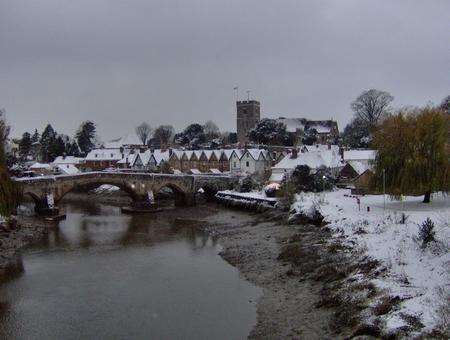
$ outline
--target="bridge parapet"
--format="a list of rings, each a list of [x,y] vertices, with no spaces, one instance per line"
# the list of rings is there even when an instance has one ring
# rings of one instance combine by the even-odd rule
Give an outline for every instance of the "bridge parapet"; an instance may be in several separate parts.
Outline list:
[[[216,190],[223,190],[229,188],[236,183],[237,179],[235,176],[227,175],[193,175],[183,174],[179,175],[167,174],[143,173],[111,172],[91,172],[74,175],[68,175],[46,176],[27,178],[21,178],[15,179],[20,185],[25,195],[30,195],[36,203],[36,209],[38,213],[45,213],[52,209],[67,193],[77,188],[87,188],[91,189],[106,184],[116,186],[127,193],[133,199],[133,205],[141,208],[152,203],[149,200],[149,192],[156,194],[163,188],[167,187],[171,188],[175,195],[175,202],[178,206],[195,204],[195,193],[201,188],[206,186],[218,188]]]

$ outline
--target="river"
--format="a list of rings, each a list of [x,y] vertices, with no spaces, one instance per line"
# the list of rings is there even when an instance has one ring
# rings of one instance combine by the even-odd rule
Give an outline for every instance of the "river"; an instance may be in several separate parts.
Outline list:
[[[245,339],[256,322],[256,303],[262,291],[240,277],[239,272],[219,256],[220,246],[213,238],[193,227],[188,227],[176,217],[183,217],[183,210],[175,210],[153,215],[122,215],[119,208],[107,205],[80,202],[63,205],[67,216],[43,241],[24,251],[22,257],[25,272],[0,286],[0,338],[17,339]]]

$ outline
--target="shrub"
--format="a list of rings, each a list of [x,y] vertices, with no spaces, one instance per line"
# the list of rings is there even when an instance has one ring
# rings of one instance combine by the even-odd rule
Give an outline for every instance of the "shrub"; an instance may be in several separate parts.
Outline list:
[[[245,192],[249,192],[253,190],[255,188],[256,184],[250,176],[249,176],[245,178],[244,178],[240,187],[240,192],[245,193]]]
[[[435,233],[434,228],[435,226],[433,221],[429,218],[427,218],[422,224],[420,227],[419,232],[419,238],[422,242],[422,247],[424,248],[431,242],[435,241]]]

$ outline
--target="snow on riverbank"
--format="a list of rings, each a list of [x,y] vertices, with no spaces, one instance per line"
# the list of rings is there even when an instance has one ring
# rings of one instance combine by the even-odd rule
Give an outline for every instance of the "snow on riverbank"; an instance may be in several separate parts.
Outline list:
[[[230,190],[225,190],[223,191],[219,191],[218,194],[223,195],[228,195],[232,197],[239,197],[243,199],[249,199],[262,200],[272,202],[276,202],[278,198],[267,197],[265,193],[260,191],[245,192],[241,192]]]
[[[449,270],[450,260],[450,197],[436,194],[431,204],[421,203],[423,197],[407,197],[402,201],[392,201],[386,196],[385,210],[383,195],[351,196],[349,190],[339,190],[322,194],[299,194],[291,209],[309,216],[317,209],[334,232],[335,237],[344,236],[348,245],[364,249],[367,254],[387,268],[386,273],[372,281],[378,288],[386,291],[390,296],[398,296],[403,299],[399,309],[392,311],[384,316],[386,330],[394,330],[406,325],[405,314],[420,318],[425,327],[422,331],[428,331],[442,322],[444,304],[448,303],[450,276]],[[432,242],[424,250],[418,237],[420,225],[429,217],[435,223],[436,242]],[[406,223],[401,223],[403,212],[407,216]]]

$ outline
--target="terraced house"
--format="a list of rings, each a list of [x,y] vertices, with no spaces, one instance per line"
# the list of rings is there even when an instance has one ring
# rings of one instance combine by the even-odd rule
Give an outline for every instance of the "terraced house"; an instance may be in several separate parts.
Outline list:
[[[223,150],[193,150],[183,151],[177,150],[173,151],[169,159],[169,163],[172,169],[187,173],[192,173],[199,172],[203,173],[236,172],[250,173],[248,174],[258,173],[262,174],[272,166],[272,159],[268,151],[257,149],[225,149]]]

